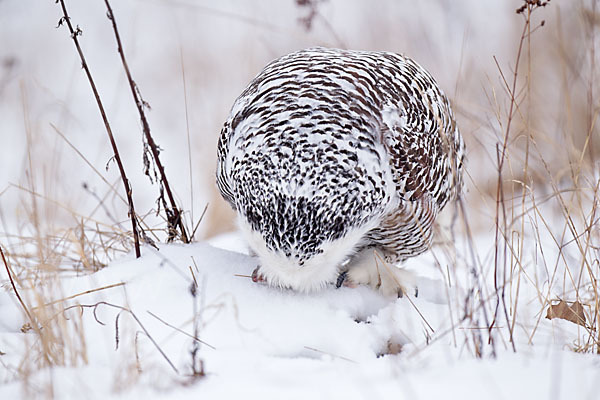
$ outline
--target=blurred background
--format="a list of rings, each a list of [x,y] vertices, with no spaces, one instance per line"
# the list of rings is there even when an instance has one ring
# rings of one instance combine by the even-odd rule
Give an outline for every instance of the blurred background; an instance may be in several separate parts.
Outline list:
[[[426,0],[380,0],[373,2],[357,0],[226,0],[216,1],[172,0],[121,0],[111,2],[131,72],[151,110],[147,114],[154,139],[161,147],[161,158],[189,230],[193,230],[207,204],[207,210],[194,238],[199,240],[235,229],[232,211],[219,195],[214,182],[216,144],[221,127],[236,97],[269,60],[305,47],[320,46],[400,52],[411,57],[432,73],[450,98],[468,149],[466,196],[475,229],[492,230],[497,180],[497,150],[502,146],[511,100],[506,87],[511,87],[525,17],[515,12],[523,0]],[[17,248],[24,237],[66,237],[107,226],[128,231],[127,207],[110,186],[123,195],[120,178],[99,112],[66,26],[56,27],[62,14],[59,5],[50,0],[0,0],[0,221],[0,241]],[[518,106],[513,112],[504,179],[509,188],[515,181],[521,182],[507,196],[520,196],[522,186],[539,185],[539,195],[549,191],[548,182],[569,185],[580,176],[573,170],[597,174],[598,141],[596,121],[598,110],[597,26],[600,19],[595,0],[555,0],[532,16],[531,35],[523,42],[516,88]],[[156,240],[165,240],[163,216],[156,214],[158,190],[143,174],[141,125],[116,48],[115,40],[103,1],[66,0],[72,23],[82,29],[81,45],[103,101],[132,186],[136,208]]]

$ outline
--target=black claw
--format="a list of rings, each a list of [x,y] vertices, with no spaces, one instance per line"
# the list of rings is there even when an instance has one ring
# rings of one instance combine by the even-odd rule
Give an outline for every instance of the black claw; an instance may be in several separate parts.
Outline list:
[[[403,298],[404,294],[404,292],[402,288],[399,288],[397,294],[398,294],[398,298]]]
[[[346,271],[343,272],[338,275],[338,277],[336,283],[336,288],[340,288],[345,280],[347,276],[348,272]]]
[[[257,282],[260,280],[260,275],[259,270],[260,266],[258,266],[253,270],[252,275],[252,281],[256,283]]]
[[[419,294],[418,289],[418,287],[415,287],[415,289],[414,296],[417,297],[418,297],[418,292]]]

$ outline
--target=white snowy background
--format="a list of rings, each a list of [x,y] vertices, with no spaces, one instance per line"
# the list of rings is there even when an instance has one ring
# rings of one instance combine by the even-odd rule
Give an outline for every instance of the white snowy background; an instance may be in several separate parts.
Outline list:
[[[290,399],[323,398],[597,399],[600,363],[597,355],[576,353],[589,338],[586,328],[565,320],[545,318],[549,299],[575,300],[574,287],[582,271],[571,278],[567,264],[581,262],[557,203],[545,202],[523,231],[530,238],[520,251],[520,264],[507,290],[510,320],[500,319],[490,333],[486,327],[494,310],[494,200],[481,194],[495,185],[495,147],[503,130],[495,115],[506,111],[506,97],[496,111],[492,99],[503,91],[494,57],[510,76],[523,21],[515,12],[521,1],[334,1],[321,2],[309,31],[298,20],[308,12],[290,0],[235,1],[151,0],[112,0],[130,68],[145,100],[150,103],[149,122],[188,226],[194,226],[206,205],[210,204],[192,245],[159,244],[160,251],[144,245],[140,260],[128,251],[97,256],[108,265],[95,272],[82,260],[91,256],[84,247],[61,258],[42,250],[73,240],[71,226],[95,224],[128,230],[127,210],[99,175],[121,192],[121,185],[98,111],[66,27],[57,28],[61,8],[51,0],[0,0],[0,245],[7,252],[25,302],[49,324],[40,328],[52,332],[49,349],[30,326],[2,265],[0,276],[0,398],[207,398]],[[232,213],[216,192],[214,177],[216,139],[234,99],[265,64],[284,53],[316,45],[402,52],[414,58],[434,75],[452,101],[470,152],[465,202],[474,239],[471,243],[461,227],[454,236],[443,230],[433,251],[409,261],[406,266],[418,276],[419,295],[390,300],[367,288],[328,288],[319,293],[299,294],[253,283],[249,276],[256,265],[236,231]],[[115,133],[132,184],[136,208],[152,228],[164,226],[153,210],[158,189],[142,175],[140,124],[119,59],[103,1],[71,0],[66,2],[73,22],[84,30],[80,40]],[[529,110],[541,129],[557,126],[553,113],[564,107],[552,86],[557,75],[579,76],[588,67],[584,58],[586,30],[572,30],[590,2],[552,1],[540,18],[548,20],[535,43],[567,41],[576,62],[552,70],[552,50],[537,65],[533,98],[550,100]],[[546,143],[549,161],[562,159],[564,148],[559,140]],[[586,88],[573,79],[571,106],[575,109]],[[586,255],[598,271],[597,248]],[[51,367],[45,366],[44,353],[57,356]],[[509,340],[509,325],[514,326],[514,349]],[[202,365],[205,377],[189,376]],[[550,191],[539,180],[541,195]],[[598,297],[581,297],[591,305]],[[447,222],[455,210],[448,207]],[[470,290],[482,288],[476,297]]]

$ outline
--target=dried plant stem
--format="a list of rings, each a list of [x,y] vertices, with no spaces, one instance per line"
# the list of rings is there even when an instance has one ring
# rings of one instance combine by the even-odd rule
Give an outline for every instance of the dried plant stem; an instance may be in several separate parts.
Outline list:
[[[67,138],[54,124],[50,123],[50,125],[53,129],[65,142],[100,178],[114,193],[116,196],[126,204],[128,202],[123,198],[119,192],[115,190],[111,184],[98,169],[96,169],[93,165]]]
[[[11,285],[12,286],[16,296],[21,305],[23,309],[27,315],[32,326],[32,327],[36,327],[37,325],[29,310],[22,299],[18,291],[14,282],[10,268],[3,252],[2,247],[0,247],[0,253],[8,275]]]
[[[193,339],[193,340],[203,344],[210,348],[216,351],[215,347],[200,339],[196,336],[190,334],[177,327],[170,324],[156,315],[150,311],[147,311],[147,313],[165,325],[186,336]]]
[[[477,289],[479,293],[479,301],[485,324],[488,328],[488,342],[491,346],[492,352],[492,357],[496,358],[496,350],[495,341],[492,334],[493,322],[491,325],[489,322],[486,305],[484,298],[483,286],[481,279],[481,274],[478,270],[478,263],[474,248],[472,231],[471,231],[462,197],[459,197],[457,201],[461,214],[464,225],[465,232],[467,236],[467,241],[472,264],[470,271],[473,280],[473,284],[468,296],[471,298],[475,289]],[[473,333],[478,339],[481,335],[479,331]],[[482,354],[478,354],[479,358]],[[472,313],[475,310],[471,310]]]
[[[63,309],[62,312],[63,313],[71,309],[77,308],[81,309],[88,308],[93,310],[93,314],[96,321],[102,325],[106,325],[99,320],[96,313],[97,309],[100,305],[103,305],[129,313],[134,319],[143,332],[149,339],[162,356],[174,371],[175,373],[179,374],[178,370],[155,340],[148,331],[134,312],[129,308],[107,302],[101,301],[94,304],[79,304],[70,306]]]
[[[47,307],[70,300],[88,294],[94,293],[99,291],[113,288],[125,285],[125,281],[113,284],[94,289],[87,290],[67,297],[52,301],[43,305],[37,307],[33,307],[33,311],[38,308]]]
[[[146,104],[141,96],[139,89],[132,76],[126,60],[115,17],[108,0],[104,0],[108,11],[107,16],[111,22],[118,48],[118,52],[120,56],[136,106],[138,110],[146,140],[151,150],[152,155],[160,174],[160,178],[169,199],[170,204],[170,208],[166,208],[167,220],[169,228],[169,239],[175,238],[174,231],[179,227],[182,241],[188,243],[189,239],[181,217],[181,210],[178,208],[173,196],[163,165],[160,161],[158,148],[151,135],[149,124],[145,115],[144,109]]]
[[[502,304],[506,320],[509,321],[505,298],[506,276],[507,242],[506,238],[502,239],[503,244],[502,248],[503,252],[503,281],[501,285],[498,284],[499,266],[499,256],[500,250],[499,246],[500,238],[500,215],[502,215],[503,231],[505,236],[507,228],[505,200],[503,186],[502,172],[506,158],[506,154],[515,107],[517,102],[515,98],[519,67],[524,43],[529,31],[531,19],[531,5],[527,4],[527,14],[521,35],[517,52],[513,74],[512,86],[508,88],[510,99],[510,103],[506,126],[502,145],[501,149],[497,147],[498,179],[497,177],[495,223],[495,242],[496,244],[494,256],[494,286],[496,294],[496,304],[493,321],[489,327],[491,335],[491,330],[496,322],[500,304]],[[513,330],[509,328],[510,341],[513,351],[517,352],[513,338]],[[497,67],[499,62],[494,57]],[[504,77],[500,68],[499,69],[506,84]]]
[[[188,170],[190,186],[190,219],[193,225],[194,217],[194,196],[193,173],[192,162],[191,145],[190,130],[187,93],[187,88],[185,72],[185,67],[182,47],[180,45],[180,60],[182,77],[183,91],[184,102],[185,110],[186,132],[187,143],[188,157]],[[193,241],[195,230],[194,228],[193,230],[189,241]]]
[[[67,11],[64,0],[59,0],[63,12],[63,16],[59,22],[59,26],[64,22],[67,26],[70,32],[80,58],[84,70],[86,74],[95,98],[107,132],[113,151],[115,160],[118,166],[128,201],[130,219],[131,219],[136,257],[139,258],[141,254],[140,250],[138,229],[136,221],[136,215],[132,195],[132,189],[124,169],[121,159],[112,131],[96,86],[89,69],[77,37],[81,34],[80,28],[74,29]]]
[[[595,52],[596,40],[596,23],[592,23],[590,27],[591,30],[590,35],[591,39],[590,54],[590,76],[587,96],[588,98],[588,130],[589,144],[588,151],[592,165],[596,164],[595,149],[593,141],[593,130],[594,122],[596,119],[596,114],[594,111],[594,80],[596,69],[596,65],[595,60],[596,56]],[[592,0],[592,15],[597,16],[597,0]]]

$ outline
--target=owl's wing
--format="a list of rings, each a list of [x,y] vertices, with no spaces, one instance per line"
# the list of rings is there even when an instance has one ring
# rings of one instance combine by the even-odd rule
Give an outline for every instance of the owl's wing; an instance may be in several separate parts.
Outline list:
[[[236,208],[234,198],[226,166],[229,147],[229,142],[231,134],[231,127],[229,119],[222,128],[217,148],[217,160],[216,181],[218,189],[225,200],[232,206],[235,211]]]
[[[398,196],[404,200],[413,202],[426,197],[431,197],[441,210],[449,199],[455,198],[461,184],[457,179],[461,176],[456,171],[461,169],[464,155],[464,145],[457,131],[456,124],[450,110],[448,100],[442,95],[432,101],[431,97],[417,93],[408,105],[399,99],[383,108],[383,122],[381,130],[382,139],[390,158],[390,164]]]

